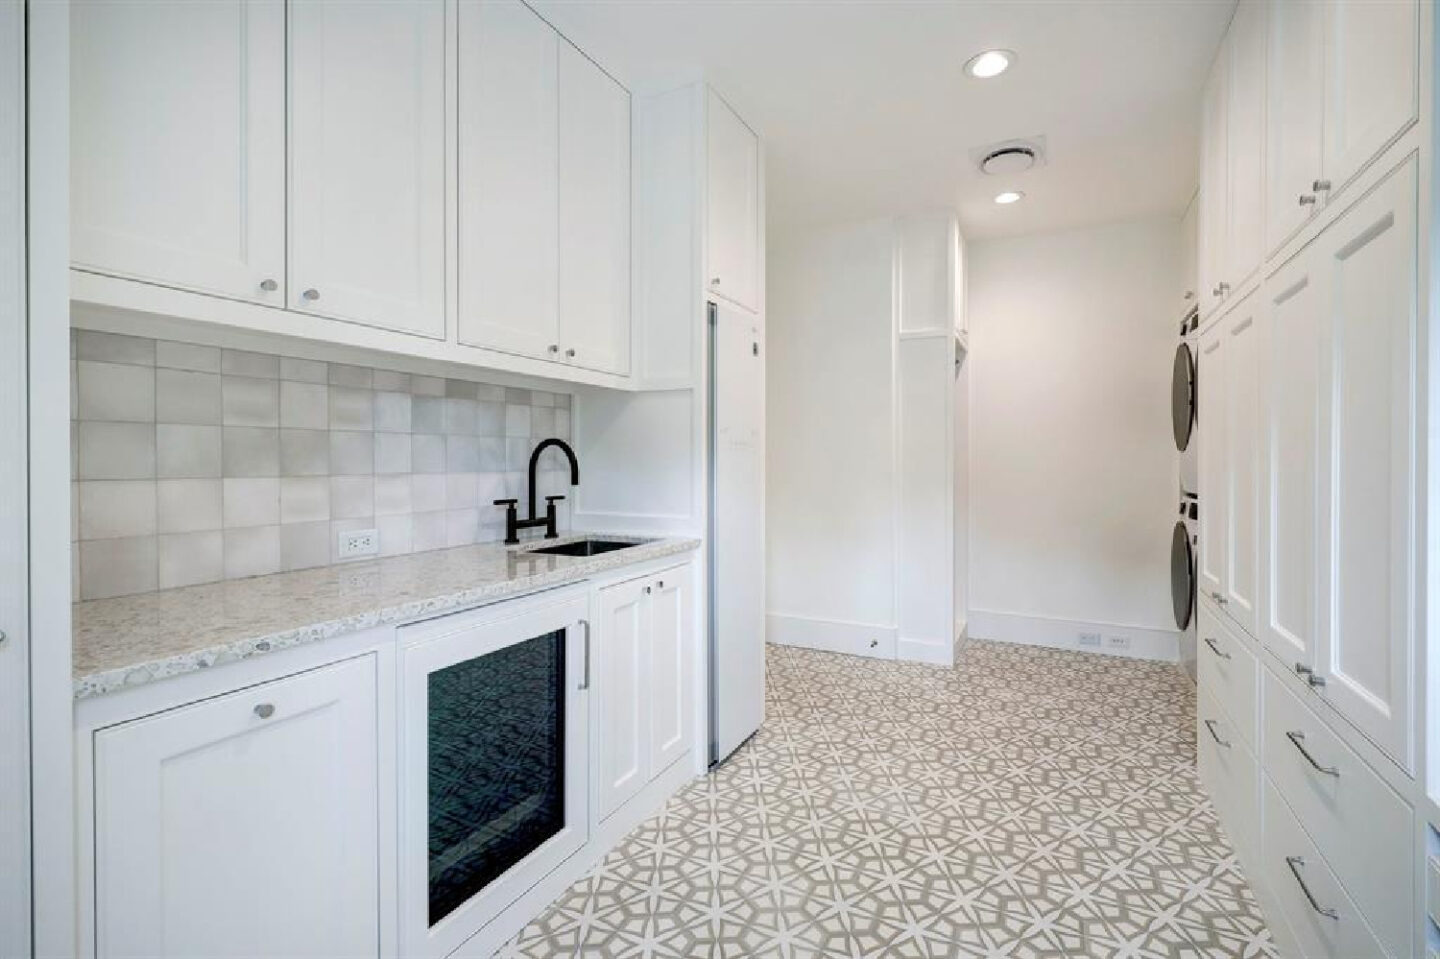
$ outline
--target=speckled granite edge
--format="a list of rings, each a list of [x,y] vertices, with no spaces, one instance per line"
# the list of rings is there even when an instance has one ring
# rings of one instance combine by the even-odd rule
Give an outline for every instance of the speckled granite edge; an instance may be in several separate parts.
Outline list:
[[[75,604],[75,641],[77,645],[104,634],[110,658],[131,659],[123,653],[133,652],[133,661],[85,672],[82,657],[77,656],[74,698],[84,699],[387,624],[399,624],[573,583],[624,567],[691,551],[701,545],[698,539],[669,538],[650,541],[624,534],[591,533],[507,548],[494,545],[435,551],[349,565],[279,574],[211,586],[240,590],[253,583],[258,596],[262,581],[266,599],[284,602],[287,582],[295,583],[290,602],[300,611],[312,600],[303,590],[335,581],[338,577],[375,576],[406,564],[433,563],[446,553],[466,558],[475,551],[488,551],[483,560],[529,553],[537,546],[553,545],[591,537],[637,541],[638,546],[591,557],[542,557],[554,567],[394,603],[378,596],[378,605],[311,622],[300,623],[156,657],[146,638],[178,632],[205,633],[205,603],[198,600],[171,624],[145,609],[166,601],[184,601],[186,593],[200,597],[209,587],[189,587],[160,593]],[[213,592],[218,616],[227,597]],[[131,637],[125,634],[125,611],[130,610]]]

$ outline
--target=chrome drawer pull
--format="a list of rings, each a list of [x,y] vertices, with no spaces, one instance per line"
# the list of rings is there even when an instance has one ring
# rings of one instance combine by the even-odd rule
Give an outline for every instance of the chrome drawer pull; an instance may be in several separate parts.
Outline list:
[[[1204,641],[1209,648],[1218,656],[1224,659],[1228,660],[1232,659],[1232,655],[1221,650],[1216,642],[1213,638],[1207,637]]]
[[[1300,731],[1287,731],[1286,736],[1295,746],[1316,771],[1339,778],[1340,773],[1337,767],[1321,765],[1307,749],[1304,744],[1304,733]]]
[[[577,688],[581,690],[589,689],[591,681],[591,670],[590,666],[591,658],[591,626],[588,619],[582,619],[578,622],[584,629],[583,680]]]
[[[1205,719],[1204,723],[1207,729],[1210,733],[1215,742],[1225,748],[1231,748],[1232,745],[1230,741],[1222,740],[1216,731],[1216,721],[1209,719]]]
[[[1287,856],[1286,861],[1293,875],[1313,910],[1317,913],[1331,919],[1338,920],[1339,916],[1338,912],[1331,908],[1322,907],[1318,902],[1304,880],[1299,870],[1306,864],[1304,858],[1299,856]]]

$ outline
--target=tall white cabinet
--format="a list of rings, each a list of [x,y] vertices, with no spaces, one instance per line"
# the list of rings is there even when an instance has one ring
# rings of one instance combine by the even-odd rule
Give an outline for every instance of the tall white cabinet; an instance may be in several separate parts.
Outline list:
[[[720,96],[710,89],[707,95],[707,195],[706,216],[707,282],[709,291],[753,312],[759,309],[759,185],[760,181],[758,137]]]

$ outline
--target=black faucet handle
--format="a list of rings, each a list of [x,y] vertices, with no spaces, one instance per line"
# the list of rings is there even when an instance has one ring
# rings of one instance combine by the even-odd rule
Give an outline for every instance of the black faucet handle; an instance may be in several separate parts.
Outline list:
[[[546,503],[553,503],[559,501],[565,500],[567,496],[561,495],[549,495],[545,497]]]
[[[518,499],[511,498],[507,499],[498,499],[493,501],[493,505],[499,506],[514,507],[518,505]]]

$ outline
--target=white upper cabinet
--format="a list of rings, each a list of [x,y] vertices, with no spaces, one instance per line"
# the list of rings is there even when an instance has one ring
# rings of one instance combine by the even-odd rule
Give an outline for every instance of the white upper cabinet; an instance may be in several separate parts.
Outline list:
[[[1417,75],[1419,3],[1414,0],[1334,0],[1322,5],[1326,22],[1325,44],[1323,177],[1336,192],[1416,118],[1418,91]]]
[[[760,243],[759,230],[759,148],[757,136],[721,98],[709,90],[707,106],[707,290],[754,312],[759,308]]]
[[[559,338],[564,360],[589,369],[619,374],[628,374],[630,343],[630,94],[570,43],[559,42]]]
[[[1226,169],[1227,205],[1224,282],[1236,290],[1254,273],[1261,263],[1264,241],[1263,227],[1265,176],[1264,162],[1266,55],[1266,19],[1262,0],[1241,0],[1233,19],[1229,37],[1229,78],[1226,84]]]
[[[1259,548],[1259,431],[1258,410],[1259,374],[1257,342],[1261,295],[1252,292],[1221,320],[1221,334],[1226,340],[1223,374],[1225,467],[1221,495],[1226,497],[1223,519],[1225,523],[1224,608],[1231,618],[1253,636],[1256,630]]]
[[[1227,290],[1224,277],[1226,266],[1225,242],[1228,235],[1228,174],[1226,112],[1230,52],[1228,39],[1222,45],[1203,92],[1200,206],[1199,214],[1200,302],[1202,313],[1209,315],[1222,301]]]
[[[406,3],[378,3],[361,0],[292,0],[290,7],[291,245],[289,299],[291,309],[439,338],[445,336],[445,0],[412,0]]]
[[[533,357],[560,358],[558,306],[558,59],[561,40],[554,30],[519,0],[468,1],[459,5],[459,133],[458,216],[459,342]]]
[[[1324,66],[1324,7],[1318,3],[1272,0],[1268,5],[1268,47],[1266,133],[1266,252],[1273,253],[1310,219],[1320,203],[1313,186],[1321,171],[1323,97],[1316,94],[1323,88]]]
[[[1200,591],[1223,605],[1228,575],[1225,566],[1228,553],[1228,502],[1225,428],[1228,420],[1225,399],[1227,341],[1222,326],[1216,323],[1201,336],[1197,364],[1197,433],[1199,470],[1200,524],[1197,565]]]
[[[76,267],[234,298],[282,306],[285,295],[285,8],[283,0],[172,0],[125,0],[121,2],[78,2],[71,6],[71,177],[72,257]]]

